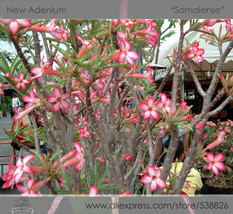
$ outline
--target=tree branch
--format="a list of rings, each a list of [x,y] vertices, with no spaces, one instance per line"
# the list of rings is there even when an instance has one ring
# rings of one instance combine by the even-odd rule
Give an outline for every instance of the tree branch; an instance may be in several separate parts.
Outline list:
[[[214,110],[208,113],[208,117],[210,117],[214,115],[219,113],[233,98],[233,96],[230,96],[226,98],[225,101],[224,101]]]
[[[191,74],[197,89],[200,95],[204,98],[206,95],[206,94],[202,88],[202,87],[199,81],[193,68],[189,60],[187,60],[188,68],[189,66],[190,72]]]

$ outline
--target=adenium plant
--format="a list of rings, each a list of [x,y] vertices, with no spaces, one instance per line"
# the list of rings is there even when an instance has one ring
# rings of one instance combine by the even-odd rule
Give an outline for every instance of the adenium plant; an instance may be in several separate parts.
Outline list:
[[[148,65],[140,65],[141,57],[137,51],[149,56],[148,47],[156,45],[158,38],[155,20],[142,19],[138,20],[112,20],[30,20],[0,20],[0,30],[4,38],[14,45],[17,55],[12,65],[20,65],[20,69],[15,66],[8,66],[5,61],[0,61],[0,69],[5,75],[1,76],[2,80],[16,89],[26,104],[25,108],[13,117],[15,122],[19,121],[30,112],[35,120],[34,109],[40,111],[42,127],[38,132],[37,122],[33,124],[35,150],[26,149],[33,154],[23,158],[19,156],[15,166],[10,162],[8,172],[3,175],[4,188],[12,188],[15,183],[22,195],[31,195],[35,196],[42,185],[47,184],[52,194],[88,194],[92,196],[104,194],[118,194],[122,196],[141,193],[152,194],[163,193],[179,139],[192,131],[194,132],[188,154],[182,168],[173,185],[172,194],[179,194],[194,160],[198,143],[205,125],[211,115],[223,108],[232,98],[232,94],[227,93],[227,99],[215,110],[214,105],[226,94],[224,89],[214,98],[214,92],[220,76],[222,65],[231,49],[233,42],[231,34],[232,26],[229,20],[219,20],[213,23],[207,20],[177,20],[180,30],[180,39],[178,47],[169,58],[171,65],[167,70],[167,74],[160,85],[156,86],[152,77],[152,68],[148,67],[143,73],[139,71]],[[194,60],[196,64],[203,60],[204,49],[196,42],[192,44],[185,40],[185,35],[194,30],[203,31],[212,42],[217,44],[221,50],[223,42],[230,42],[225,51],[220,52],[220,59],[208,91],[203,90],[189,61]],[[200,115],[194,115],[191,111],[191,107],[181,98],[179,87],[181,66],[190,71],[198,91],[203,98],[203,106]],[[171,145],[168,150],[162,171],[156,165],[158,148],[161,138],[171,134]],[[217,36],[207,28],[220,21],[227,25],[228,34]],[[217,174],[218,169],[224,168],[221,163],[214,164],[214,161],[221,161],[222,156],[217,156],[207,153],[209,163],[208,168]],[[162,91],[173,66],[175,70],[170,98]],[[44,154],[40,152],[39,139],[44,139],[53,150],[53,154]],[[37,181],[38,172],[44,175],[44,181]],[[2,95],[7,84],[0,84],[0,92]],[[7,133],[20,145],[13,134]],[[183,28],[185,24],[190,26],[186,32]],[[25,181],[25,186],[18,183]],[[155,88],[155,94],[151,93]],[[177,131],[182,128],[182,132]]]

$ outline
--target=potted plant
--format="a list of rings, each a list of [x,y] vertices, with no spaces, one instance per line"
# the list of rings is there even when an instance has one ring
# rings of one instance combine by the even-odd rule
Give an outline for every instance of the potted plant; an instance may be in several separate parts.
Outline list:
[[[224,164],[224,169],[219,171],[215,177],[213,172],[208,169],[207,163],[203,163],[203,166],[201,170],[202,177],[205,184],[209,186],[211,190],[215,193],[221,194],[232,193],[233,191],[233,173],[232,166],[233,160],[232,143],[233,125],[233,121],[229,120],[223,122],[218,120],[217,123],[211,121],[207,122],[207,124],[204,130],[204,136],[203,134],[201,149],[198,150],[199,152],[196,164],[199,164],[198,160],[201,158],[200,150],[203,158],[207,153],[212,154],[216,157],[217,154],[221,153],[223,157],[222,163]],[[222,140],[218,140],[220,139],[219,135],[222,135]]]

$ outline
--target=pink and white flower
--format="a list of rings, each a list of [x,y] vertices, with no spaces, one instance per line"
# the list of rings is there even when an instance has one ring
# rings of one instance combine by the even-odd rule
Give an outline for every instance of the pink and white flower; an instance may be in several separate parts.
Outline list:
[[[166,186],[165,180],[164,182],[160,177],[161,170],[160,168],[156,168],[152,166],[147,166],[148,174],[149,175],[146,175],[141,178],[141,182],[145,184],[150,184],[150,188],[151,192],[154,192],[157,188],[157,187],[161,188],[165,188]]]
[[[54,89],[53,87],[53,92],[54,94],[47,98],[47,101],[50,103],[55,103],[52,107],[52,111],[57,112],[61,109],[59,108],[65,109],[63,110],[68,110],[70,107],[70,103],[66,101],[66,100],[70,98],[71,95],[70,92],[66,92],[65,94],[61,94],[61,91],[59,87],[55,87]]]
[[[160,96],[160,101],[158,101],[156,106],[157,106],[163,110],[164,112],[169,113],[171,110],[171,99],[167,98],[167,95],[165,93],[161,93]]]
[[[120,155],[125,158],[123,159],[126,160],[129,162],[131,158],[132,160],[132,156],[128,154],[124,155]]]
[[[158,120],[159,119],[159,115],[157,109],[154,107],[155,103],[154,99],[152,96],[148,98],[148,100],[143,103],[140,103],[139,106],[143,111],[143,116],[144,120],[150,117],[151,115],[154,119]]]
[[[213,153],[206,153],[207,157],[202,158],[208,163],[208,166],[205,168],[208,170],[212,170],[217,177],[219,173],[219,170],[224,170],[225,168],[224,162],[223,164],[222,161],[224,159],[224,155],[221,153],[220,153],[215,156],[214,155]]]
[[[97,196],[98,190],[96,186],[91,186],[89,192],[89,196],[93,197]]]
[[[53,75],[61,75],[61,73],[59,71],[50,69],[51,63],[49,62],[43,62],[43,60],[42,60],[39,68],[39,66],[34,66],[31,70],[31,72],[35,75],[32,77],[30,77],[30,81],[34,79],[42,77],[44,74]]]
[[[88,130],[89,127],[86,125],[84,125],[84,127],[79,129],[79,137],[80,139],[84,137],[88,138],[89,136],[90,138],[91,134]]]
[[[27,89],[26,84],[29,84],[30,82],[29,80],[25,79],[23,78],[25,78],[25,74],[23,72],[18,76],[20,77],[14,76],[13,79],[16,83],[15,87],[18,91],[21,87],[23,89],[21,90],[25,90]]]
[[[8,24],[8,27],[9,29],[12,33],[14,35],[16,34],[18,30],[20,25],[24,27],[28,27],[32,24],[30,20],[28,19],[0,19],[0,23],[1,22],[4,24]]]
[[[36,191],[44,185],[44,183],[48,182],[51,178],[49,177],[48,176],[45,180],[37,182],[38,183],[33,183],[35,182],[35,178],[29,178],[26,184],[26,187],[22,185],[17,184],[16,186],[19,191],[22,192],[21,196],[38,196],[38,194],[34,191]]]
[[[19,182],[24,172],[25,173],[31,174],[33,172],[31,168],[28,166],[28,162],[32,160],[33,158],[34,160],[35,155],[29,155],[22,159],[20,155],[19,155],[18,159],[16,163],[16,167],[17,167],[14,173],[14,178],[16,183],[20,183]]]
[[[85,163],[84,154],[85,154],[84,151],[83,147],[77,142],[74,142],[73,145],[75,146],[76,150],[75,158],[79,161],[78,162],[75,167],[75,170],[80,171],[82,170]]]
[[[195,63],[196,61],[197,66],[199,62],[204,60],[202,56],[204,53],[205,52],[204,49],[200,49],[198,48],[199,44],[199,43],[196,42],[190,49],[188,53],[187,54],[187,58],[190,59],[194,59]]]
[[[26,105],[25,108],[26,109],[27,109],[31,107],[37,105],[35,104],[41,103],[40,99],[36,97],[34,89],[33,89],[29,91],[29,95],[31,96],[23,95],[25,96],[22,96],[23,101],[28,103]]]
[[[119,54],[119,58],[118,59],[119,63],[125,63],[125,59],[131,66],[134,66],[134,61],[132,60],[137,60],[141,57],[134,51],[130,51],[131,45],[129,42],[121,39],[119,41],[120,46],[121,44],[121,49],[119,50],[121,50]]]

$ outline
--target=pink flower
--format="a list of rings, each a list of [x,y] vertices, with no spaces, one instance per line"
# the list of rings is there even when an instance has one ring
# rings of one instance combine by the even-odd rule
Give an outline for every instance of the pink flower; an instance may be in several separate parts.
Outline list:
[[[150,184],[150,188],[151,192],[154,192],[157,188],[157,187],[161,188],[165,188],[166,186],[166,182],[161,179],[160,178],[161,169],[160,168],[156,168],[156,169],[152,166],[147,166],[148,172],[149,175],[144,176],[141,178],[141,182],[145,184]]]
[[[147,102],[141,103],[139,104],[140,108],[144,111],[143,114],[143,116],[144,120],[150,117],[151,115],[154,119],[158,120],[159,119],[159,115],[157,109],[154,107],[155,103],[154,99],[152,96],[148,98]]]
[[[95,159],[101,162],[99,163],[104,165],[105,164],[105,160],[103,155],[100,156],[102,157],[98,157]]]
[[[158,134],[161,135],[165,134],[168,129],[169,131],[169,127],[171,126],[165,125],[163,126],[159,126],[159,128],[158,126],[159,130]]]
[[[55,103],[52,107],[52,111],[57,112],[62,108],[66,110],[68,110],[70,107],[70,103],[66,101],[66,100],[70,98],[71,95],[70,92],[66,92],[65,94],[61,94],[61,91],[59,87],[55,87],[54,89],[53,87],[53,92],[54,94],[47,98],[47,101],[50,103]]]
[[[86,121],[86,117],[84,117],[76,119],[79,121],[77,125],[80,126],[84,123],[84,125],[87,125],[89,123]]]
[[[230,149],[233,153],[233,147],[230,147]]]
[[[35,179],[36,178],[30,178],[32,179],[28,179],[26,186],[26,187],[22,185],[16,185],[17,189],[22,193],[20,196],[38,196],[37,192],[36,194],[34,187],[33,189],[34,185],[33,186]]]
[[[66,155],[62,157],[59,161],[60,162],[62,162],[67,161],[56,169],[58,172],[61,168],[69,166],[76,164],[75,169],[75,170],[80,171],[82,170],[85,163],[84,154],[84,150],[82,146],[77,142],[73,142],[74,147],[75,145],[75,150],[74,150],[70,152]],[[58,165],[58,161],[55,165],[56,166]],[[74,158],[71,158],[72,157]],[[72,159],[69,159],[70,158]]]
[[[220,153],[215,156],[214,155],[213,153],[207,153],[207,158],[203,158],[207,163],[208,161],[208,165],[206,169],[208,170],[212,170],[215,174],[217,177],[219,173],[219,170],[224,170],[225,168],[225,167],[224,163],[220,162],[224,159],[224,157],[222,153]]]
[[[19,113],[16,107],[15,109],[13,110],[17,112],[18,113],[13,116],[13,120],[14,122],[19,121],[21,121],[23,117],[33,111],[36,107],[40,106],[40,104],[37,104],[37,105],[29,107],[28,108],[24,110],[22,109],[20,109]]]
[[[61,75],[61,73],[59,71],[50,69],[51,63],[49,62],[43,62],[43,60],[42,60],[39,68],[39,66],[34,66],[31,70],[31,72],[35,75],[32,77],[30,77],[30,81],[34,79],[42,77],[44,74],[53,75]]]
[[[73,145],[75,146],[76,150],[75,158],[79,161],[76,165],[75,168],[77,171],[81,171],[82,170],[85,163],[84,154],[84,150],[82,146],[77,142],[74,142]]]
[[[199,43],[196,42],[190,49],[188,53],[187,54],[187,58],[189,59],[193,58],[197,65],[198,65],[199,62],[204,60],[202,56],[204,53],[205,52],[204,49],[200,49],[198,48],[199,44]]]
[[[80,139],[84,137],[88,138],[89,136],[90,138],[91,134],[88,130],[88,126],[86,125],[84,125],[84,127],[79,129],[79,137]]]
[[[215,37],[209,34],[205,33],[203,34],[202,35],[201,33],[200,38],[204,37],[205,40],[206,37],[214,40],[215,38]],[[209,32],[207,33],[212,33],[213,30],[214,32],[214,29],[209,29],[205,27],[204,26],[203,31]],[[208,40],[207,40],[204,42],[208,42]]]
[[[4,24],[8,24],[8,27],[9,29],[12,33],[14,35],[16,34],[19,28],[19,24],[20,25],[24,27],[27,27],[31,25],[31,21],[28,19],[0,19],[0,23],[1,22]]]
[[[11,188],[12,191],[15,183],[14,177],[14,173],[16,169],[16,166],[13,165],[13,161],[14,157],[12,154],[10,158],[10,163],[8,164],[9,168],[8,172],[4,173],[2,176],[2,180],[6,182],[2,185],[2,188]]]
[[[29,95],[31,96],[27,96],[27,95],[22,96],[22,98],[24,102],[28,102],[26,106],[25,105],[25,109],[27,109],[31,107],[36,105],[37,104],[41,102],[39,98],[37,98],[35,94],[34,89],[33,89],[29,91]]]
[[[78,54],[78,59],[80,59],[89,49],[93,48],[93,44],[92,43],[87,41],[88,40],[84,40],[81,36],[82,35],[80,35],[78,34],[74,36],[81,41],[82,45],[82,47]],[[97,45],[99,45],[95,42],[93,42]]]
[[[121,38],[119,39],[126,40],[127,38],[127,32],[117,31],[117,36]]]
[[[18,91],[21,87],[23,89],[21,90],[25,90],[27,89],[26,84],[30,83],[30,81],[26,79],[24,79],[25,75],[23,72],[18,76],[20,77],[15,76],[14,78],[13,76],[13,79],[16,83],[15,87]]]
[[[204,127],[205,123],[206,122],[203,121],[199,122],[196,126],[197,130],[198,128],[199,134],[200,136],[202,133],[201,129]]]
[[[161,93],[160,96],[161,101],[158,101],[157,106],[163,110],[164,112],[169,113],[171,110],[171,99],[167,98],[167,95],[165,93]]]
[[[63,36],[61,37],[64,39],[68,39],[69,34],[70,34],[69,30],[66,29],[65,31],[64,26],[63,24],[64,23],[60,24],[59,29],[61,32]]]
[[[31,174],[32,172],[31,168],[28,166],[28,162],[33,159],[34,159],[35,155],[29,155],[22,159],[20,155],[19,156],[19,157],[16,163],[16,167],[17,167],[14,173],[14,178],[16,183],[20,183],[19,182],[24,172],[25,173]]]
[[[89,196],[93,197],[91,196],[97,196],[98,190],[96,186],[91,186],[89,192]]]
[[[117,24],[118,26],[119,20],[118,19],[112,19],[112,22],[116,28]]]
[[[147,45],[149,45],[156,46],[156,42],[157,42],[159,36],[157,31],[153,28],[155,27],[150,26],[146,29],[140,30],[137,32],[137,35],[141,36],[145,36],[145,38],[143,38],[147,41]]]
[[[137,78],[147,79],[149,83],[153,86],[153,80],[152,73],[153,69],[149,66],[148,65],[149,68],[147,73],[142,73],[144,74],[141,73],[137,73],[125,75],[128,76],[126,77],[131,76]]]
[[[58,20],[52,20],[50,24],[47,26],[41,26],[44,24],[36,24],[31,27],[31,30],[34,31],[42,32],[46,32],[50,33],[53,37],[59,41],[63,38],[63,32],[59,29],[56,28],[56,21]]]
[[[135,22],[131,19],[120,19],[120,22],[125,24],[126,27],[129,27],[131,25],[135,25]]]
[[[123,159],[126,160],[129,162],[131,158],[132,160],[132,156],[127,154],[125,155],[120,155],[125,158]]]
[[[119,58],[118,59],[119,63],[125,63],[125,59],[131,66],[134,66],[134,61],[132,60],[137,60],[141,57],[134,51],[129,51],[131,47],[130,43],[127,41],[125,41],[121,39],[120,41],[119,39],[119,43],[121,46],[121,50],[119,54]]]
[[[204,134],[203,139],[206,139],[208,142],[209,138],[207,134]]]
[[[3,95],[5,94],[3,88],[2,90],[3,86],[3,85],[0,81],[0,94]]]
[[[127,191],[129,192],[126,192],[119,194],[119,197],[124,197],[129,195],[132,191]]]
[[[207,124],[208,125],[211,127],[216,126],[216,124],[214,122],[210,121],[208,121]]]
[[[207,27],[210,27],[214,25],[219,22],[222,22],[224,20],[220,19],[206,19],[201,23],[207,25]]]
[[[11,78],[11,76],[10,72],[8,72],[4,75],[7,76],[9,78]]]
[[[211,149],[217,146],[225,141],[225,133],[226,135],[225,131],[221,131],[219,134],[218,138],[213,142],[206,147],[203,151],[204,153],[207,149]]]

